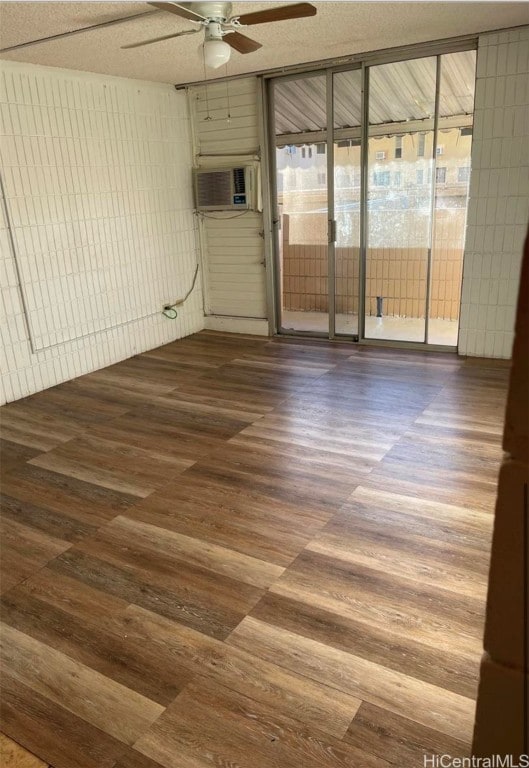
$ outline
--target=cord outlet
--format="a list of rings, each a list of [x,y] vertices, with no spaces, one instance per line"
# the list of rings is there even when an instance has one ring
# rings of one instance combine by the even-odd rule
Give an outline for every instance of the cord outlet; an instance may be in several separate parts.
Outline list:
[[[163,304],[162,314],[167,318],[173,320],[177,319],[178,313],[174,305],[172,304]]]

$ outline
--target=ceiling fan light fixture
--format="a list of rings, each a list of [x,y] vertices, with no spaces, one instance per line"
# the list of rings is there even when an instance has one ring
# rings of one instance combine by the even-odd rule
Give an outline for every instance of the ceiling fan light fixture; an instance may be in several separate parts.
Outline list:
[[[231,53],[231,49],[228,44],[222,40],[209,39],[204,42],[204,57],[206,66],[213,69],[217,69],[229,61]]]

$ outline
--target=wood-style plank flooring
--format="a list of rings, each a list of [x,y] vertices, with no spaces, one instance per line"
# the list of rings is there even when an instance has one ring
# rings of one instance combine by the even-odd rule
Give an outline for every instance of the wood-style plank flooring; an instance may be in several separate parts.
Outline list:
[[[4,768],[50,768],[38,758],[30,753],[18,744],[0,732],[0,765]]]
[[[2,408],[2,727],[6,734],[53,768],[367,768],[423,766],[423,753],[468,754],[472,731],[485,605],[487,574],[508,366],[486,361],[463,361],[451,355],[377,349],[312,341],[250,338],[202,332]]]

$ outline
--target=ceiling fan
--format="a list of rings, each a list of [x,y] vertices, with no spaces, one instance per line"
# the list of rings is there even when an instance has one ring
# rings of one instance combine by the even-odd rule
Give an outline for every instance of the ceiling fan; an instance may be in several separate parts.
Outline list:
[[[217,68],[228,62],[232,48],[243,54],[251,53],[262,47],[260,43],[242,34],[239,30],[247,26],[317,15],[317,8],[309,3],[298,3],[240,15],[232,15],[232,2],[193,2],[182,4],[170,2],[149,2],[148,4],[158,9],[170,12],[197,24],[195,28],[123,46],[124,49],[134,48],[186,35],[199,33],[203,28],[205,32],[203,51],[206,67]]]

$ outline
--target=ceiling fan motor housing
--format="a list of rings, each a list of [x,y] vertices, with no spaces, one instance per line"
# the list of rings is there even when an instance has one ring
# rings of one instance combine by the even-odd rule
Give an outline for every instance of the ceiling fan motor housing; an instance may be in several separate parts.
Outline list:
[[[232,2],[195,2],[182,4],[209,20],[220,23],[230,19],[232,12]]]
[[[210,21],[205,28],[205,41],[214,40],[222,40],[223,34],[221,23],[216,21]]]

